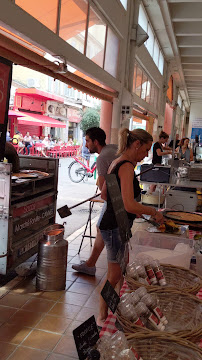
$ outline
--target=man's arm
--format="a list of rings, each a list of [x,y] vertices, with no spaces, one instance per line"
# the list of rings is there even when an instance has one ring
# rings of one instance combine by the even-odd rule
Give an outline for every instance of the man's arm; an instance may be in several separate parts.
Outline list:
[[[98,175],[97,184],[97,185],[100,191],[102,190],[103,185],[105,181],[105,180],[104,176],[100,175],[99,177]]]

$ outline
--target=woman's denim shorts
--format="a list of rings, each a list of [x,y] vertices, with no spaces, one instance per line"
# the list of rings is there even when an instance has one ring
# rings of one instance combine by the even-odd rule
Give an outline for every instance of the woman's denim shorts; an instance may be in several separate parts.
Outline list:
[[[104,201],[104,204],[103,204],[101,212],[97,223],[97,227],[99,228],[102,218],[107,208],[107,201]]]
[[[100,230],[103,240],[106,246],[107,252],[107,258],[109,262],[114,263],[119,263],[121,262],[117,259],[122,259],[122,260],[127,256],[128,252],[128,243],[123,244],[119,233],[119,228],[114,228],[116,229],[108,230]]]

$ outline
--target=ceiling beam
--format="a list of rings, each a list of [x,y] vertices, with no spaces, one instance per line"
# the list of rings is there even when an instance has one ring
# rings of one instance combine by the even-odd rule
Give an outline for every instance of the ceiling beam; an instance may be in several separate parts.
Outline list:
[[[168,3],[190,3],[190,0],[167,0]],[[197,3],[202,3],[202,0],[195,0],[192,2]]]
[[[191,36],[177,37],[178,46],[179,48],[183,48],[190,47],[188,48],[200,47],[198,48],[202,47],[202,35],[200,36]],[[200,25],[202,29],[202,22]]]
[[[193,64],[195,65],[191,64],[187,64],[183,65],[183,70],[185,71],[189,70],[194,71],[202,70],[202,63],[200,64]]]
[[[186,22],[202,21],[202,3],[194,3],[194,6],[192,1],[188,3],[184,3],[183,5],[180,3],[172,3],[174,4],[170,5],[170,9],[171,17],[173,22],[181,22],[188,21]]]
[[[200,76],[202,76],[202,70],[198,70],[194,71],[194,69],[190,70],[185,70],[184,68],[184,72],[185,78],[193,77],[194,78]]]
[[[186,47],[188,48],[180,48],[180,52],[181,56],[188,57],[192,56],[193,57],[198,57],[202,56],[202,47],[198,47],[190,48]]]
[[[172,25],[174,25],[174,29],[176,36],[198,36],[202,35],[202,26],[199,26],[200,23],[199,22],[195,22],[189,23],[189,25],[188,27],[186,22],[179,22]]]
[[[188,107],[190,106],[189,97],[186,86],[186,82],[185,82],[183,70],[181,62],[181,60],[174,30],[169,7],[167,1],[158,1],[159,9],[160,7],[161,14],[164,24],[165,27],[167,31],[167,35],[173,52],[173,59],[174,64],[177,68],[179,81],[177,81],[177,85],[184,90],[185,97],[184,101],[187,103]],[[173,70],[172,73],[174,80],[175,78],[175,74]]]
[[[182,64],[201,64],[202,62],[202,56],[198,57],[191,57],[193,56],[185,57],[181,56],[181,60]]]

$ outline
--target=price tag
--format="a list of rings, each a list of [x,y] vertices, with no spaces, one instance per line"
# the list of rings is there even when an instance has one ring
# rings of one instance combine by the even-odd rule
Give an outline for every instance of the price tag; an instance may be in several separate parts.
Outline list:
[[[120,300],[120,298],[108,280],[107,280],[101,292],[101,294],[103,298],[112,312],[114,313],[115,312]]]
[[[87,354],[89,350],[92,346],[96,344],[96,343],[99,338],[99,334],[96,322],[94,316],[92,316],[78,327],[77,328],[73,330],[73,334],[78,354],[80,360],[84,360],[87,358]]]

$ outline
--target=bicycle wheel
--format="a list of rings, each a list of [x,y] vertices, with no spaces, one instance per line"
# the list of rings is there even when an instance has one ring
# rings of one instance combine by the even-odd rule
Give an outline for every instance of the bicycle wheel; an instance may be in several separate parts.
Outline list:
[[[77,183],[81,182],[84,178],[86,174],[86,169],[80,165],[77,161],[73,161],[69,166],[68,170],[69,178],[70,178],[72,182]]]

